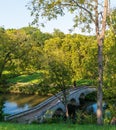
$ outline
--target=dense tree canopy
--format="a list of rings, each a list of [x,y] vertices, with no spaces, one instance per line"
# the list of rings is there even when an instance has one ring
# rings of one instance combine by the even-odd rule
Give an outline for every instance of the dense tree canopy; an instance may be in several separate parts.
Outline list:
[[[1,76],[1,80],[6,80],[13,76],[25,74],[31,74],[39,70],[43,73],[41,84],[39,81],[39,89],[38,91],[42,91],[46,93],[53,92],[57,91],[57,92],[61,90],[63,85],[59,85],[64,83],[64,87],[72,85],[74,81],[78,81],[84,79],[91,80],[91,81],[95,87],[97,80],[97,60],[95,60],[97,57],[97,47],[96,43],[95,36],[87,36],[76,34],[65,34],[58,30],[54,30],[53,34],[46,33],[42,33],[39,29],[30,27],[27,27],[16,30],[16,29],[5,30],[3,27],[0,31],[1,35],[0,50],[0,57],[1,65],[0,63]],[[116,77],[115,73],[116,68],[115,63],[115,50],[116,46],[115,35],[112,31],[107,31],[106,38],[104,46],[104,88],[105,97],[115,97],[115,91]],[[40,90],[40,86],[43,86]],[[62,80],[65,79],[65,81]]]

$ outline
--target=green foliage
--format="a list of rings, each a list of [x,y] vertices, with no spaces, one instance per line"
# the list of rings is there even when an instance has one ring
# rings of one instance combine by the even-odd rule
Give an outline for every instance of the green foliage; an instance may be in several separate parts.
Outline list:
[[[57,38],[51,39],[48,41],[46,41],[46,43],[44,47],[44,49],[45,59],[46,59],[43,63],[43,67],[47,72],[48,70],[48,73],[49,77],[47,78],[46,76],[47,81],[48,81],[52,88],[55,87],[56,87],[56,91],[58,92],[59,91],[63,91],[61,90],[66,89],[66,85],[67,86],[71,83],[72,71],[69,63],[70,61],[67,56],[63,51],[61,47],[62,47],[61,44],[62,46],[62,41],[59,37],[55,37]]]
[[[0,40],[1,38],[0,43],[0,81],[1,83],[3,79],[2,74],[6,67],[6,65],[9,61],[10,63],[11,52],[12,54],[12,48],[11,50],[9,49],[13,47],[12,46],[9,38],[7,34],[6,33],[5,29],[4,28],[0,28]]]
[[[13,78],[8,79],[7,81],[10,86],[9,89],[9,91],[16,93],[20,93],[31,94],[35,94],[46,95],[48,94],[48,90],[46,86],[42,86],[43,78],[43,72],[38,72],[28,75],[23,75]]]
[[[77,114],[77,123],[80,124],[96,124],[96,119],[97,119],[96,115],[92,114],[89,114],[80,110],[78,110],[76,114]]]
[[[103,1],[94,0],[96,1],[90,0],[87,1],[83,0],[71,0],[73,1],[67,0],[45,0],[47,1],[39,0],[31,0],[30,5],[28,6],[31,11],[32,16],[34,16],[34,20],[33,23],[36,24],[40,23],[41,25],[41,21],[44,18],[48,20],[57,19],[58,16],[64,16],[66,12],[72,13],[73,15],[74,23],[73,27],[76,28],[76,27],[80,27],[82,32],[86,32],[86,31],[90,33],[93,27],[93,23],[94,25],[94,30],[96,34],[96,38],[98,46],[98,76],[99,80],[98,98],[98,102],[100,102],[98,107],[99,107],[101,112],[102,113],[102,109],[101,111],[102,105],[102,97],[103,75],[103,61],[102,46],[105,38],[106,22],[106,17],[108,14],[108,0],[104,0],[104,6],[102,6],[103,2]],[[102,115],[101,116],[97,116],[98,118],[98,124],[102,124]],[[93,73],[88,73],[89,76],[93,76]],[[103,17],[99,16],[103,13]],[[91,67],[91,61],[90,63],[89,61],[90,65],[89,67]],[[81,72],[82,74],[84,70],[81,70]],[[95,74],[93,78],[95,78],[96,75]],[[84,55],[84,58],[81,59],[86,59]],[[81,79],[83,78],[81,77],[80,77]],[[43,21],[42,24],[44,23]],[[95,57],[90,57],[93,58]],[[81,55],[82,57],[83,55]],[[113,17],[112,18],[113,20]],[[89,57],[88,58],[89,60]],[[95,67],[96,69],[96,66]],[[85,70],[85,67],[84,68]],[[90,68],[89,69],[90,71]],[[75,79],[74,80],[75,82]]]
[[[109,16],[107,18],[107,22],[110,27],[110,28],[113,32],[115,35],[116,29],[116,8],[113,8],[115,9],[111,9],[113,10],[111,11]]]
[[[91,28],[91,26],[90,28],[92,22],[95,22],[94,16],[92,16],[92,12],[94,12],[95,5],[93,1],[91,0],[87,2],[85,2],[85,0],[72,1],[62,0],[63,1],[59,0],[54,1],[50,0],[42,1],[43,0],[36,1],[38,0],[32,0],[27,6],[30,11],[31,11],[31,15],[34,16],[34,20],[33,20],[32,24],[43,25],[44,25],[44,19],[44,18],[50,21],[50,20],[55,19],[60,15],[60,16],[64,16],[66,12],[66,11],[72,14],[76,14],[72,17],[74,17],[74,23],[73,27],[80,27],[81,25],[82,30],[90,32]],[[43,19],[41,19],[42,17]]]
[[[2,97],[0,97],[0,121],[3,121],[4,119],[3,106],[4,102],[4,98]]]
[[[89,79],[83,79],[79,80],[76,82],[77,86],[92,86],[94,83],[94,81]]]
[[[97,93],[95,90],[94,92],[90,93],[85,96],[85,100],[90,101],[96,101]]]
[[[111,120],[114,116],[115,118],[116,112],[116,106],[115,102],[113,103],[107,102],[108,105],[107,106],[106,110],[104,112],[104,123],[106,124],[110,124],[111,122]]]
[[[65,34],[58,29],[54,29],[53,36],[53,37],[57,37],[61,38],[61,39],[65,37]]]
[[[108,100],[112,100],[116,98],[115,96],[116,90],[116,66],[115,64],[116,60],[115,56],[116,58],[116,53],[115,49],[116,47],[116,43],[115,34],[113,32],[109,31],[110,32],[107,32],[108,37],[106,37],[104,49],[104,56],[105,54],[104,59],[104,91],[105,99]]]
[[[7,82],[12,83],[36,83],[40,82],[40,78],[42,74],[41,72],[37,72],[29,75],[23,75],[16,77],[8,79]]]
[[[10,130],[8,129],[17,130],[60,130],[58,129],[63,130],[99,130],[97,129],[102,130],[115,130],[115,126],[106,125],[102,126],[94,125],[81,125],[73,124],[75,125],[71,124],[66,124],[62,123],[54,124],[38,124],[40,125],[36,124],[31,124],[27,125],[26,123],[26,125],[24,124],[20,125],[22,124],[18,124],[6,123],[0,122],[0,129],[3,130]]]
[[[67,89],[75,80],[78,87],[79,86],[96,86],[97,80],[97,60],[95,60],[97,57],[97,50],[96,41],[94,36],[87,36],[75,34],[71,35],[72,34],[64,34],[59,30],[55,29],[53,34],[42,33],[39,29],[31,27],[26,27],[19,29],[12,29],[6,30],[3,28],[1,28],[0,33],[1,40],[0,43],[0,71],[1,79],[2,83],[0,87],[0,91],[3,92],[7,85],[7,82],[12,84],[9,89],[10,91],[26,93],[36,93],[44,95],[48,93],[55,93],[61,91],[63,84]],[[111,100],[114,102],[116,90],[115,88],[116,80],[115,70],[116,70],[115,62],[116,53],[115,49],[116,43],[115,35],[111,30],[106,33],[106,37],[104,47],[104,100]]]
[[[44,33],[40,31],[40,29],[29,26],[30,27],[25,27],[20,29],[23,30],[27,33],[25,34],[30,37],[31,42],[36,42],[40,47],[43,46],[45,41],[53,37],[52,36],[52,35],[48,33]]]

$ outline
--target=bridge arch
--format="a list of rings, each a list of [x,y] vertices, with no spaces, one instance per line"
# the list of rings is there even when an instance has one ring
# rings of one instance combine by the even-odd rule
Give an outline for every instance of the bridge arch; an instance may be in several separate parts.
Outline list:
[[[63,109],[59,107],[59,108],[56,109],[52,117],[54,118],[55,117],[63,117],[64,115],[64,110]]]
[[[83,93],[81,93],[79,97],[79,104],[82,105],[85,103],[85,94]]]
[[[74,103],[76,103],[76,99],[74,98],[72,98],[72,100],[71,98],[69,102]]]
[[[73,97],[76,101],[77,106],[78,105],[82,105],[81,104],[84,100],[86,95],[94,91],[96,91],[96,88],[94,88],[88,87],[84,89],[80,89],[79,91],[76,91],[72,94],[70,94],[69,99],[70,101]]]

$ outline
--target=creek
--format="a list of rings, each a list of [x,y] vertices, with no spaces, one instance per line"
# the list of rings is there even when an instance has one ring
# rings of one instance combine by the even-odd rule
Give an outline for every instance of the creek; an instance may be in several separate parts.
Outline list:
[[[0,105],[2,106],[2,110],[4,114],[9,114],[9,115],[18,113],[29,109],[37,105],[49,97],[47,96],[31,95],[15,94],[0,94],[0,103],[1,103]]]

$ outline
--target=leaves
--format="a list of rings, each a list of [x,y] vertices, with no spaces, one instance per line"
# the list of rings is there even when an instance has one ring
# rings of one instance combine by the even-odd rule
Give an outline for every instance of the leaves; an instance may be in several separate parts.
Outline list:
[[[76,34],[70,35],[72,34],[65,34],[56,28],[52,34],[46,33],[42,33],[39,29],[31,27],[23,27],[25,28],[17,29],[5,30],[1,27],[0,34],[1,39],[0,44],[0,67],[2,74],[2,78],[5,79],[15,75],[31,74],[37,71],[43,71],[47,73],[43,73],[42,80],[40,77],[40,82],[41,88],[39,88],[39,91],[46,91],[46,93],[51,92],[57,92],[65,88],[70,85],[72,85],[73,81],[79,81],[85,79],[92,81],[92,85],[96,85],[98,73],[97,75],[97,42],[94,36],[87,36]],[[106,33],[106,39],[104,45],[104,88],[109,88],[104,90],[104,94],[106,98],[113,97],[115,96],[115,92],[116,76],[115,74],[116,70],[115,62],[116,52],[115,54],[116,43],[115,35],[111,30]],[[10,72],[7,75],[4,71]],[[5,66],[2,68],[2,64]],[[8,62],[3,62],[6,60]]]
[[[31,0],[32,4],[29,4],[28,7],[31,8],[31,15],[35,17],[34,18],[33,24],[37,24],[36,23],[40,25],[46,21],[47,20],[49,21],[53,19],[57,19],[58,16],[61,15],[59,16],[64,16],[66,12],[66,11],[70,13],[74,16],[74,27],[78,27],[78,25],[81,26],[79,25],[87,24],[85,27],[90,27],[90,26],[86,26],[93,22],[95,21],[94,16],[92,16],[92,14],[94,11],[95,6],[94,1],[89,0],[85,2],[85,0],[77,0],[79,1],[72,0],[74,1],[66,0],[54,0],[56,1],[48,0],[45,1],[41,0]],[[86,16],[85,14],[86,12]],[[78,18],[78,22],[77,20]]]

